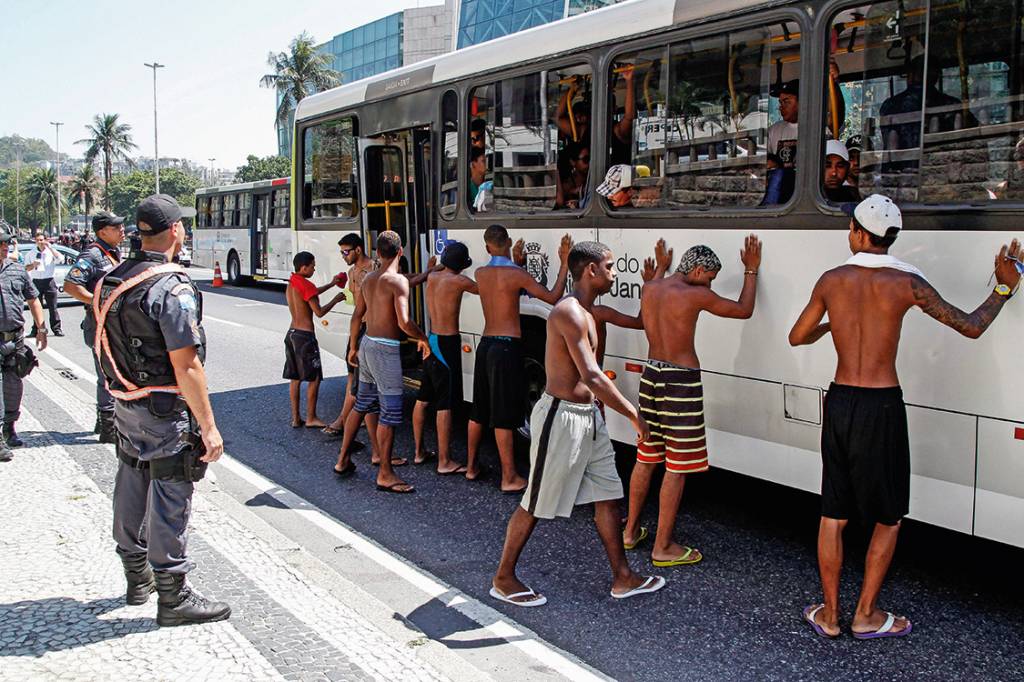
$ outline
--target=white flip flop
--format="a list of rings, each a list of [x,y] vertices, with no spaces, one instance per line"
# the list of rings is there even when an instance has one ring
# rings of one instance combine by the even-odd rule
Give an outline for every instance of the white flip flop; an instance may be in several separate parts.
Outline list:
[[[613,598],[620,599],[625,599],[644,594],[653,593],[665,587],[666,581],[662,576],[649,576],[640,586],[621,594],[610,593]]]
[[[505,603],[524,608],[537,607],[542,606],[547,603],[547,599],[544,595],[539,595],[531,588],[524,591],[508,595],[504,595],[492,586],[489,592],[491,597]],[[534,599],[526,601],[516,601],[517,598],[530,596],[538,597]]]

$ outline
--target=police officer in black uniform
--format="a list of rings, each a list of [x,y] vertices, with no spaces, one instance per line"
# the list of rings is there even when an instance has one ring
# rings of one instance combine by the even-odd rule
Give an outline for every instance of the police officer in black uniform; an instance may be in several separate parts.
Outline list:
[[[7,232],[0,232],[0,370],[2,385],[0,392],[0,411],[3,415],[3,437],[0,441],[0,462],[10,461],[14,456],[9,448],[24,445],[15,430],[15,423],[20,415],[20,408],[23,392],[23,379],[31,369],[36,361],[31,351],[24,345],[24,305],[27,300],[37,331],[36,337],[37,347],[41,350],[47,346],[47,331],[42,307],[39,302],[36,289],[28,273],[22,264],[7,257],[14,236]]]
[[[157,623],[162,626],[218,621],[231,616],[228,604],[209,601],[186,582],[186,575],[193,567],[185,547],[194,483],[203,477],[208,463],[217,460],[223,452],[223,441],[215,423],[209,399],[204,369],[205,335],[201,325],[202,297],[184,270],[172,261],[184,243],[183,211],[173,197],[161,194],[148,197],[137,208],[137,220],[142,245],[100,280],[93,306],[97,325],[96,347],[101,369],[115,399],[115,419],[118,435],[117,454],[120,461],[114,489],[114,538],[126,571],[128,604],[144,604],[155,587],[158,593]]]
[[[67,293],[87,306],[82,326],[86,344],[93,349],[96,325],[92,310],[94,290],[99,279],[119,263],[121,257],[119,248],[125,237],[124,224],[125,218],[106,211],[99,211],[91,220],[96,239],[83,250],[65,278],[64,288]],[[100,443],[116,443],[114,424],[114,399],[108,389],[94,352],[93,357],[97,378],[96,392],[97,408],[97,420],[94,432],[100,434]]]

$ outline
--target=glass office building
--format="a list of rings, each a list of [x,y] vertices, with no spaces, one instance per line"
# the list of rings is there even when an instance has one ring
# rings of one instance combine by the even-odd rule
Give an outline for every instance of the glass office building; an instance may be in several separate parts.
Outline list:
[[[463,48],[560,19],[614,4],[622,0],[461,0],[459,10],[457,48]]]
[[[403,64],[403,12],[398,12],[337,35],[319,48],[330,54],[333,58],[333,69],[343,74],[345,82],[351,82],[396,68]]]

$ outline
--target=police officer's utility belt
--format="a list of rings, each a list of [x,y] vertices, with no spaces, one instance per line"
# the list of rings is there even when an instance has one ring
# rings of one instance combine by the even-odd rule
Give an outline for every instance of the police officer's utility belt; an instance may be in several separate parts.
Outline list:
[[[190,449],[178,455],[145,461],[127,454],[118,446],[116,455],[123,463],[134,469],[142,471],[149,471],[150,479],[175,482],[198,482],[204,478],[208,464],[200,460],[203,450]]]
[[[5,341],[16,341],[22,338],[23,334],[23,330],[17,330],[5,332],[0,332],[0,340]]]
[[[126,280],[116,287],[111,294],[102,304],[98,295],[93,296],[93,312],[96,319],[97,330],[94,348],[97,357],[101,362],[105,355],[117,379],[127,390],[118,390],[108,385],[108,389],[112,396],[120,400],[131,401],[147,397],[154,392],[182,395],[178,385],[139,387],[126,378],[118,367],[111,350],[105,327],[106,317],[115,301],[132,288],[154,277],[172,273],[185,273],[179,264],[172,263],[165,264],[148,269]],[[102,288],[103,278],[97,284],[96,293]]]

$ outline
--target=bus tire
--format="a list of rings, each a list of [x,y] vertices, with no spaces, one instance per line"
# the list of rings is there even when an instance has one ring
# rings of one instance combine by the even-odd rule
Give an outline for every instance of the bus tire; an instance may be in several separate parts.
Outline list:
[[[528,442],[530,438],[530,419],[534,406],[544,393],[546,385],[545,355],[546,333],[546,321],[538,317],[530,315],[522,315],[521,320],[522,341],[524,345],[524,366],[525,388],[524,422],[516,431],[519,436]]]
[[[232,285],[240,285],[242,282],[242,278],[240,272],[240,262],[236,253],[232,252],[228,255],[226,278],[227,282]]]

